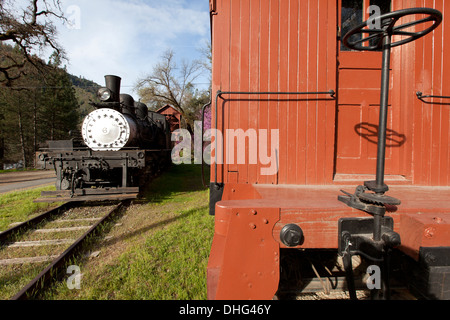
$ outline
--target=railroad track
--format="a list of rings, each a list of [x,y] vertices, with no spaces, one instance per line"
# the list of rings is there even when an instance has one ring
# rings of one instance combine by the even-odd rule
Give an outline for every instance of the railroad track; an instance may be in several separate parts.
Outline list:
[[[69,202],[0,233],[0,268],[3,268],[6,274],[2,275],[2,279],[15,278],[27,275],[26,265],[33,264],[46,267],[30,281],[18,292],[11,297],[12,300],[19,300],[33,297],[53,279],[65,267],[70,260],[78,254],[85,243],[94,235],[124,207],[129,204],[130,200],[113,203],[94,204],[83,202]],[[17,270],[24,267],[23,271]],[[3,283],[9,283],[6,279]]]

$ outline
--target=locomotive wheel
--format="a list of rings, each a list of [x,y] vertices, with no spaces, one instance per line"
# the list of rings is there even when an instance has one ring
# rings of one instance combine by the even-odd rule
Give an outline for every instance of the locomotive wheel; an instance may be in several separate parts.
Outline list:
[[[411,8],[388,13],[375,18],[380,22],[381,29],[371,28],[369,20],[364,22],[347,33],[344,37],[342,41],[345,46],[354,50],[362,50],[375,51],[381,49],[383,44],[383,38],[388,35],[391,36],[406,36],[406,39],[399,40],[391,43],[389,47],[396,47],[416,40],[426,35],[438,27],[442,20],[442,13],[437,10],[429,8]],[[425,18],[395,26],[397,23],[403,17],[411,15],[418,15],[418,14],[427,16]],[[433,24],[424,30],[417,32],[404,31],[404,29],[423,24],[428,22],[433,22]],[[357,40],[352,40],[351,37],[360,33],[364,38]]]

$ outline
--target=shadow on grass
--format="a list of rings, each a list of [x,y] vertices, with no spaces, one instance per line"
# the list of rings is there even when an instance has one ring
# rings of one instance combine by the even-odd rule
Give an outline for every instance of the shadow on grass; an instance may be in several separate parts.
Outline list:
[[[182,193],[206,190],[202,184],[201,177],[201,165],[188,165],[182,164],[180,165],[172,165],[163,173],[147,184],[142,193],[142,199],[153,202],[162,202],[173,197],[173,195]],[[205,176],[209,176],[209,168],[205,167]]]
[[[168,202],[181,194],[198,191],[206,191],[201,180],[201,165],[183,165],[173,165],[152,181],[148,183],[141,194],[141,201],[155,203]],[[203,205],[186,211],[178,215],[137,229],[109,241],[108,244],[114,244],[139,235],[156,228],[165,226],[178,220],[183,219],[201,210],[207,211],[209,207],[207,202]],[[204,174],[209,176],[209,167]]]
[[[206,210],[210,207],[207,205],[200,207],[191,209],[177,216],[164,220],[146,226],[112,239],[108,241],[108,245],[112,245],[134,237],[147,232],[153,229],[167,225],[180,219],[183,219],[191,215],[200,210]]]

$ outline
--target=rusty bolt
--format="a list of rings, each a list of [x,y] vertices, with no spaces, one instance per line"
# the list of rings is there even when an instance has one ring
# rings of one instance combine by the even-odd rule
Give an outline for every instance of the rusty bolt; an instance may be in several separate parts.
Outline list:
[[[251,212],[251,214],[256,215],[257,213],[258,212],[254,209],[252,209]]]
[[[286,224],[282,229],[280,233],[280,239],[282,243],[289,247],[293,247],[297,246],[301,244],[303,239],[303,232],[301,228],[298,225],[294,224]]]
[[[424,236],[427,238],[432,238],[435,234],[436,229],[432,227],[429,227],[424,230]]]
[[[439,224],[443,223],[443,219],[439,217],[435,217],[434,216],[433,221]]]
[[[254,223],[250,223],[250,228],[252,229],[256,229],[256,225]]]

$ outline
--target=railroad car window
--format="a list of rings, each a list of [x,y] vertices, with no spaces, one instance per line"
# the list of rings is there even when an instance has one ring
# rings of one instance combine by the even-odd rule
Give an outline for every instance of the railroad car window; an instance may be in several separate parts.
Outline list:
[[[380,14],[384,14],[390,12],[391,10],[391,0],[371,0],[370,3],[370,5],[377,5],[380,9]]]
[[[341,19],[341,40],[345,35],[345,34],[358,25],[363,21],[363,10],[362,12],[363,4],[363,0],[342,0]],[[359,34],[352,36],[351,41],[359,40],[362,36]],[[349,51],[351,50],[344,46],[341,41],[341,51]]]
[[[369,18],[371,14],[368,10],[369,6],[375,5],[380,8],[380,15],[391,11],[391,0],[342,0],[341,19],[341,40],[346,33],[363,22]],[[357,34],[352,36],[352,42],[361,38],[361,34]],[[341,43],[341,51],[350,51],[350,50]]]

